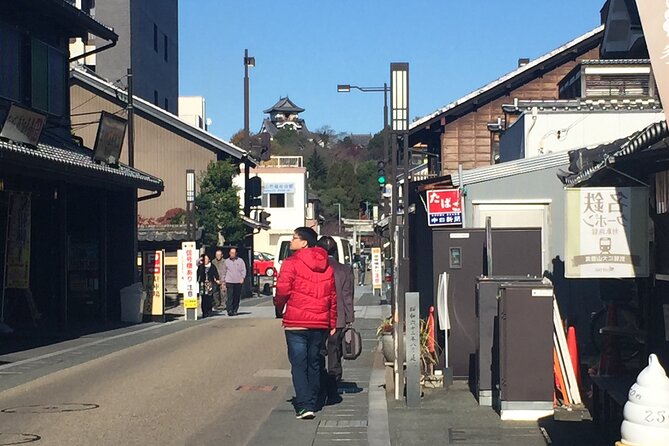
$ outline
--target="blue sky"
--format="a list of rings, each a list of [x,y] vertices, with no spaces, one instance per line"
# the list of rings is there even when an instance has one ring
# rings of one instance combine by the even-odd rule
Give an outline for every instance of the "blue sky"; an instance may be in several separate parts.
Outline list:
[[[410,114],[412,118],[425,115],[516,68],[518,57],[536,58],[596,27],[600,22],[599,11],[605,0],[447,0],[437,1],[415,0],[181,0],[179,5],[180,95],[201,95],[206,98],[208,115],[213,121],[210,132],[227,139],[243,126],[243,56],[245,47],[256,60],[256,67],[250,70],[250,125],[252,133],[259,130],[264,110],[286,95],[306,110],[303,116],[311,130],[328,125],[337,132],[372,133],[382,129],[382,93],[336,93],[336,84],[347,83],[362,86],[380,86],[389,81],[390,62],[410,62]]]

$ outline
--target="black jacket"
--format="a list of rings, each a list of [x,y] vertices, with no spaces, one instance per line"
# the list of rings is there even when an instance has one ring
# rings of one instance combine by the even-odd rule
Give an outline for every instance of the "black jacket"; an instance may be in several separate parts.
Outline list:
[[[199,264],[197,271],[197,277],[198,283],[202,283],[208,280],[215,283],[216,280],[219,280],[219,274],[216,267],[210,262],[210,267],[208,272],[209,273],[205,274],[206,269],[204,264]]]

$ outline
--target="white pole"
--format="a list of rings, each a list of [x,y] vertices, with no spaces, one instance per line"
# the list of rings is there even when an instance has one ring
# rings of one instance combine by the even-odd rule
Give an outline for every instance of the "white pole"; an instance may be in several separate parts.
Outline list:
[[[458,169],[458,180],[459,186],[458,186],[461,196],[462,228],[466,228],[466,209],[465,211],[466,202],[464,186],[463,179],[463,169],[462,164],[459,164]]]

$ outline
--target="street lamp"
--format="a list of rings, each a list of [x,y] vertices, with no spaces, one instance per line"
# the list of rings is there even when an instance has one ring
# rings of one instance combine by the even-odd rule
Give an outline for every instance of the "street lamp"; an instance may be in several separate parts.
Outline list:
[[[395,400],[402,399],[402,392],[404,377],[403,363],[405,354],[403,346],[403,339],[404,313],[405,293],[409,288],[409,261],[408,248],[409,220],[408,216],[409,212],[408,198],[409,176],[408,162],[409,154],[408,148],[409,112],[409,96],[408,63],[390,63],[391,89],[391,127],[394,135],[393,142],[394,148],[398,137],[402,135],[403,147],[404,182],[403,189],[403,234],[401,248],[400,278],[396,293],[396,298],[393,303],[394,337],[395,360],[394,365],[395,391]],[[397,195],[396,188],[393,195]],[[397,152],[393,148],[393,153]]]
[[[255,58],[248,55],[248,49],[245,49],[243,62],[244,64],[244,148],[247,152],[245,159],[244,174],[245,181],[244,184],[244,215],[250,218],[251,208],[250,204],[251,200],[249,192],[249,183],[251,164],[248,152],[251,148],[250,139],[249,110],[249,67],[255,67]],[[247,241],[247,276],[251,284],[253,277],[253,263],[254,239],[253,228],[248,228],[246,233]]]
[[[187,234],[190,240],[195,241],[196,238],[195,229],[194,204],[196,192],[195,187],[196,189],[195,182],[196,184],[195,171],[192,169],[186,169],[186,201],[187,207],[188,223]]]
[[[391,197],[389,233],[390,233],[390,247],[391,257],[395,262],[395,246],[394,237],[396,222],[397,199],[396,176],[396,152],[390,149],[388,133],[388,95],[389,89],[387,83],[384,83],[383,87],[378,86],[367,87],[345,84],[341,84],[337,85],[337,92],[343,93],[347,93],[354,89],[364,92],[384,92],[384,102],[383,113],[384,119],[383,134],[384,152],[390,161],[390,184],[392,193]],[[395,300],[394,284],[391,288],[391,303]],[[393,284],[395,281],[395,274],[393,274]]]

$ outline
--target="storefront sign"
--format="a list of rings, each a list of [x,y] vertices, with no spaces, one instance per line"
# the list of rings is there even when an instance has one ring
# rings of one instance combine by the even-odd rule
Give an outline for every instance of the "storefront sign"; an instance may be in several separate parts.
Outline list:
[[[431,190],[426,193],[427,202],[428,226],[443,226],[462,225],[461,195],[459,189],[450,189],[446,190]]]
[[[187,310],[197,310],[198,306],[198,286],[196,274],[197,272],[197,263],[196,242],[182,242],[182,248],[183,268],[185,279],[185,290],[183,298],[184,308]],[[187,312],[187,319],[196,319],[197,315],[197,311],[192,311],[193,314],[191,318]]]
[[[185,259],[183,250],[179,249],[177,252],[177,293],[184,295],[186,290],[185,273]]]
[[[144,283],[147,296],[146,296],[144,313],[156,317],[164,317],[164,251],[147,251],[143,253],[143,259]]]
[[[565,276],[569,278],[620,278],[647,277],[649,273],[648,200],[648,190],[644,188],[616,188],[612,187],[594,188],[590,187],[567,189],[567,226]]]
[[[381,248],[377,247],[373,247],[371,250],[371,258],[372,262],[371,266],[372,276],[372,284],[374,290],[381,290],[383,281],[382,268]]]
[[[31,198],[30,193],[11,192],[9,196],[9,214],[7,246],[6,261],[7,268],[6,275],[6,288],[25,289],[29,289],[30,269],[31,243]]]
[[[39,140],[46,121],[46,116],[34,112],[12,104],[9,110],[7,117],[0,133],[0,136],[14,141],[36,145]]]
[[[646,43],[649,53],[655,81],[659,92],[660,99],[663,104],[669,103],[669,0],[636,0]],[[665,109],[665,117],[668,115]]]
[[[110,165],[116,165],[118,164],[121,151],[124,141],[127,123],[127,120],[104,111],[102,111],[95,142],[93,160],[100,161]]]
[[[262,186],[262,190],[263,194],[272,194],[291,193],[295,193],[295,183],[264,183]]]

